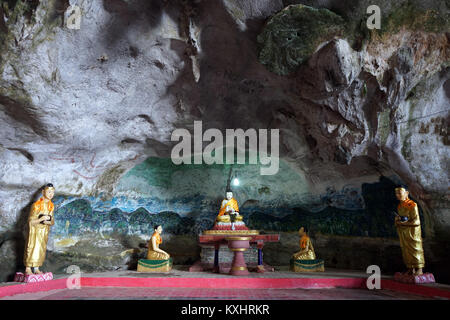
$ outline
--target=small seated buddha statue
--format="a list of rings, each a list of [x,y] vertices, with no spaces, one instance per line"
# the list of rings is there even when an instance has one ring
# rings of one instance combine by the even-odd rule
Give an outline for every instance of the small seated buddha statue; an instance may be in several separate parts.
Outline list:
[[[300,251],[294,253],[290,261],[291,271],[298,272],[311,272],[324,271],[324,261],[320,259],[316,259],[316,257],[312,243],[310,238],[308,235],[308,228],[304,226],[299,229],[300,242],[299,240],[300,247]]]
[[[231,189],[227,189],[226,194],[226,198],[222,201],[218,216],[216,218],[215,224],[212,230],[248,230],[243,221],[243,216],[239,214],[239,209],[237,200],[233,197],[233,193]]]
[[[172,268],[172,259],[168,253],[158,247],[162,242],[161,234],[163,230],[161,225],[156,225],[154,228],[154,232],[149,241],[148,246],[148,250],[146,259],[140,259],[138,262],[138,266],[137,271],[142,272],[169,272]]]
[[[148,248],[147,259],[150,260],[166,260],[170,258],[169,254],[163,250],[159,248],[159,246],[162,242],[161,234],[163,229],[161,225],[158,225],[154,227],[154,232],[150,239]]]

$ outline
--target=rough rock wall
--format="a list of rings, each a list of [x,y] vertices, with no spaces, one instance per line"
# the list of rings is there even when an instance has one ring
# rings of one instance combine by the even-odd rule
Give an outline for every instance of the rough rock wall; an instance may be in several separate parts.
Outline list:
[[[49,246],[48,267],[61,271],[72,262],[91,270],[132,267],[136,257],[144,252],[140,246],[147,230],[138,227],[160,219],[170,225],[167,245],[181,264],[193,261],[198,254],[194,234],[211,223],[227,177],[227,167],[213,168],[199,167],[186,170],[167,170],[172,145],[170,135],[175,128],[193,129],[194,120],[203,120],[203,128],[280,129],[281,171],[273,177],[258,176],[252,167],[237,168],[245,183],[236,192],[242,205],[247,203],[247,222],[265,230],[292,231],[301,223],[315,224],[320,232],[333,235],[394,237],[388,211],[394,205],[387,189],[395,182],[407,182],[421,210],[431,266],[436,272],[449,263],[442,250],[449,247],[450,216],[448,209],[448,135],[450,95],[450,61],[448,3],[441,1],[398,1],[395,5],[390,1],[178,1],[98,0],[77,2],[82,11],[81,28],[76,30],[66,28],[63,21],[71,1],[48,0],[25,2],[4,0],[0,9],[0,247],[3,275],[20,267],[23,248],[23,222],[39,187],[50,180],[57,188],[58,219]],[[382,10],[382,29],[377,32],[365,29],[366,7],[377,3]],[[319,12],[317,19],[324,18],[332,32],[295,20],[304,13]],[[266,257],[273,262],[289,261],[289,252],[268,247]],[[145,169],[137,180],[132,173],[149,162],[153,171],[145,180]],[[363,199],[363,207],[350,210],[339,202],[357,203],[354,199]],[[364,268],[363,264],[339,264],[330,257],[328,266]],[[383,181],[385,175],[390,178],[384,189],[362,187]],[[323,255],[332,257],[334,248],[318,245]],[[95,226],[101,226],[112,235],[98,234]],[[297,242],[287,234],[287,248]],[[346,185],[354,187],[357,193],[346,193]],[[382,253],[367,259],[376,264]],[[290,14],[293,22],[279,17],[284,14]],[[182,220],[189,228],[175,228]],[[345,247],[346,237],[335,240]],[[159,157],[165,165],[151,163]],[[448,271],[439,275],[448,282]],[[378,245],[385,248],[385,240],[379,240]],[[185,250],[179,248],[181,243],[189,244]],[[279,30],[291,26],[287,34]],[[402,265],[399,255],[395,264]],[[350,254],[344,261],[352,261]]]

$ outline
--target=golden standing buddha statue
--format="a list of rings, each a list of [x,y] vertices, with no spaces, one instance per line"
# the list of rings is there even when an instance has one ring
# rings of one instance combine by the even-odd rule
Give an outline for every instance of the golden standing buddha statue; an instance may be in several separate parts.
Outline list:
[[[50,230],[50,226],[54,226],[54,220],[53,216],[54,212],[54,206],[51,200],[54,196],[55,190],[52,184],[47,184],[42,191],[43,197],[33,204],[28,219],[28,235],[24,255],[25,274],[29,275],[33,274],[31,267],[34,268],[34,274],[41,274],[44,273],[38,269],[43,263],[45,259],[49,232]]]
[[[398,214],[395,218],[395,224],[399,237],[403,260],[408,269],[408,273],[415,276],[424,274],[422,270],[425,264],[421,233],[421,229],[419,213],[417,204],[408,198],[409,194],[407,187],[403,186],[395,188],[395,194],[400,203],[398,206]]]

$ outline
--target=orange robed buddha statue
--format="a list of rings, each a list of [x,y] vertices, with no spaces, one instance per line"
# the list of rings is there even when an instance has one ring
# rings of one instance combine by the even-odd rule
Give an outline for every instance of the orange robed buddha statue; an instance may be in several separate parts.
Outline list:
[[[32,205],[28,220],[28,235],[24,255],[25,275],[33,275],[32,268],[34,268],[34,274],[43,274],[43,272],[38,269],[42,265],[45,259],[48,239],[50,227],[54,225],[54,220],[53,216],[54,212],[54,206],[51,200],[54,196],[55,190],[52,184],[47,184],[42,191],[43,196],[36,202]]]
[[[397,208],[398,214],[395,218],[395,224],[399,237],[403,260],[408,270],[407,275],[419,276],[423,274],[422,270],[425,264],[421,233],[421,228],[418,207],[416,203],[408,198],[409,194],[406,186],[395,188],[395,194],[400,203]]]
[[[216,221],[213,230],[248,230],[243,221],[243,217],[239,213],[239,209],[237,201],[234,197],[231,189],[227,189],[226,194],[226,198],[222,201],[218,216],[216,217]]]
[[[299,236],[300,234],[301,238],[299,242],[301,250],[296,253],[293,255],[293,259],[298,260],[311,260],[316,259],[316,257],[312,243],[308,235],[307,236],[307,231],[306,227],[301,227],[299,231]]]
[[[162,232],[162,225],[158,225],[154,227],[154,232],[149,242],[148,248],[147,259],[150,260],[166,260],[170,258],[170,255],[166,252],[159,248],[159,246],[162,242],[161,234]]]
[[[307,227],[302,227],[299,229],[300,243],[300,251],[294,253],[291,259],[290,263],[290,267],[291,271],[298,272],[324,272],[324,261],[321,259],[316,259],[316,257],[312,243],[308,235],[308,231]]]
[[[169,272],[172,268],[173,263],[172,259],[168,253],[158,247],[162,242],[161,234],[163,230],[161,225],[156,225],[154,228],[154,232],[151,237],[148,244],[148,250],[147,254],[146,259],[141,259],[138,261],[137,272]]]

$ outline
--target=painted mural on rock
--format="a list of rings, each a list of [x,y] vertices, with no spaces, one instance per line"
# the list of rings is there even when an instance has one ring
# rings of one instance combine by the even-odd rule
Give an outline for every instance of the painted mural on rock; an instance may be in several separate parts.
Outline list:
[[[134,235],[141,237],[150,237],[154,225],[161,223],[168,234],[179,235],[196,235],[212,227],[224,192],[230,165],[190,165],[176,166],[168,159],[149,158],[123,176],[116,190],[117,196],[104,200],[105,196],[76,198],[72,197],[56,197],[56,223],[53,229],[53,236],[57,238],[78,237],[88,233],[98,233],[104,236],[113,234]],[[260,176],[258,165],[233,165],[233,175],[239,179],[240,185],[233,188],[245,221],[249,227],[263,231],[295,231],[302,225],[307,225],[314,232],[336,235],[382,237],[397,237],[393,222],[393,213],[397,204],[393,191],[396,184],[392,179],[381,177],[379,182],[362,184],[359,188],[348,184],[339,190],[331,186],[323,194],[315,195],[308,192],[304,178],[282,162],[282,168],[276,176]]]

